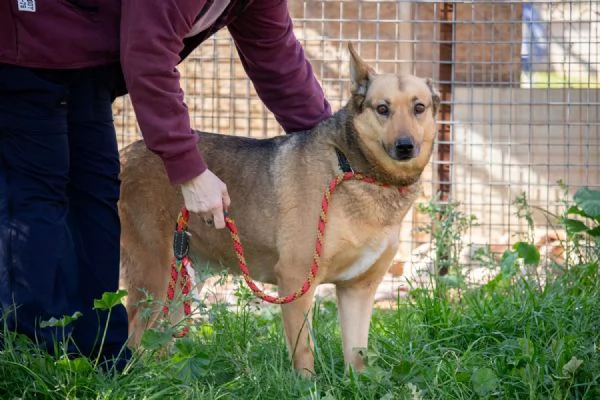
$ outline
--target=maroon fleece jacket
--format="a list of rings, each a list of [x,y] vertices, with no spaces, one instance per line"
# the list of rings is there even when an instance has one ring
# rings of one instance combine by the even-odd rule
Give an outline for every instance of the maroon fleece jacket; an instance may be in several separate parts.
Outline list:
[[[120,62],[127,87],[121,93],[129,92],[146,145],[163,160],[170,180],[175,184],[185,182],[203,172],[207,167],[197,148],[197,136],[191,131],[189,114],[185,104],[176,66],[196,47],[221,28],[227,27],[233,39],[242,63],[259,96],[286,132],[308,129],[330,115],[331,109],[294,32],[286,0],[233,0],[211,27],[190,38],[184,38],[214,0],[4,0],[0,4],[0,63],[36,68],[71,69],[99,66]],[[24,5],[35,4],[35,9],[24,10]]]

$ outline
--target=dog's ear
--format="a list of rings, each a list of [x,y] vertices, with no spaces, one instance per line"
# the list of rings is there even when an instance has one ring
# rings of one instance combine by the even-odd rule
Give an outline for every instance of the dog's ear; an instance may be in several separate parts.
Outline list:
[[[432,98],[432,102],[433,114],[434,118],[438,113],[439,107],[441,100],[440,95],[436,88],[434,87],[433,80],[429,78],[426,78],[425,81],[430,91]]]
[[[350,54],[350,67],[351,89],[352,94],[365,95],[371,76],[376,73],[372,68],[365,63],[356,52],[352,43],[348,43],[348,47]]]

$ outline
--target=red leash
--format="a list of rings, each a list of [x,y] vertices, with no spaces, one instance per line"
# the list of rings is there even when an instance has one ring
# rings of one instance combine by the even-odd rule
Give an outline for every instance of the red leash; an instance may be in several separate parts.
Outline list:
[[[188,297],[191,289],[191,280],[186,267],[191,266],[191,262],[188,256],[189,248],[188,232],[187,232],[189,217],[189,211],[184,207],[181,211],[178,217],[175,230],[173,246],[174,252],[174,256],[171,263],[171,277],[167,292],[167,297],[170,302],[174,299],[175,289],[179,273],[181,274],[181,279],[180,283],[181,291],[184,296],[183,307],[187,318],[191,313],[191,302]],[[189,331],[189,324],[186,324],[181,331],[173,334],[174,337],[180,338],[186,336]],[[164,304],[163,309],[164,316],[167,317],[169,312],[169,306]]]
[[[300,288],[296,291],[285,296],[279,297],[270,296],[263,292],[250,277],[237,227],[231,216],[225,215],[225,224],[229,231],[242,274],[248,286],[256,296],[267,302],[275,304],[285,304],[295,301],[307,292],[313,283],[319,269],[325,231],[329,210],[329,205],[334,191],[340,183],[350,180],[356,180],[374,184],[385,188],[390,186],[358,173],[350,172],[345,172],[333,178],[323,196],[321,204],[321,209],[317,229],[317,238],[309,275]],[[173,299],[175,286],[179,271],[181,271],[182,279],[181,285],[183,294],[188,295],[190,288],[190,280],[185,266],[192,266],[187,254],[187,226],[189,219],[189,211],[183,206],[178,218],[174,242],[175,256],[171,265],[171,280],[169,284],[168,295],[169,300]],[[189,301],[184,301],[184,313],[189,316],[191,309]],[[184,336],[190,329],[186,327],[177,337]],[[166,305],[163,309],[166,316],[169,312]],[[400,193],[404,192],[406,188],[399,188]],[[186,242],[181,246],[179,242]]]

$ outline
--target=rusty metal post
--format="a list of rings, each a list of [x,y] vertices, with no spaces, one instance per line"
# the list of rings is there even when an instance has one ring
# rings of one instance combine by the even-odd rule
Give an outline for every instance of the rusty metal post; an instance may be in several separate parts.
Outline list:
[[[450,169],[452,136],[451,127],[452,75],[453,52],[454,30],[454,6],[452,2],[444,2],[441,8],[440,17],[439,66],[439,83],[438,85],[441,98],[441,103],[438,118],[440,122],[438,134],[438,157],[439,163],[438,167],[439,189],[440,201],[444,202],[449,200],[451,188],[451,173]]]
[[[441,102],[438,119],[440,122],[438,134],[438,174],[439,184],[438,191],[439,199],[442,203],[446,202],[450,199],[451,187],[451,161],[452,129],[451,130],[452,110],[451,106],[452,100],[452,74],[454,35],[454,15],[455,11],[453,2],[445,2],[441,4],[440,18],[439,63],[439,82],[438,86],[441,98]],[[440,265],[439,274],[444,275],[448,273],[448,262],[449,256],[444,250],[447,246],[437,245],[436,257]],[[443,217],[443,215],[438,215],[438,219]]]

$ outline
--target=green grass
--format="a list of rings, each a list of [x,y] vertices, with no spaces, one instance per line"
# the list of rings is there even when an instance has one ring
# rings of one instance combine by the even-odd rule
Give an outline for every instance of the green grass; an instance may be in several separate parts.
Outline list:
[[[54,359],[38,352],[25,340],[7,338],[7,348],[0,352],[0,399],[276,399],[600,399],[600,297],[597,228],[600,217],[590,215],[600,202],[584,194],[573,213],[585,221],[585,229],[566,213],[562,219],[574,244],[570,251],[580,253],[586,237],[586,258],[549,275],[543,284],[517,272],[517,266],[534,267],[536,257],[525,244],[507,252],[500,263],[501,271],[496,278],[483,286],[472,289],[460,287],[459,280],[437,279],[434,290],[415,289],[408,299],[399,299],[393,310],[376,309],[372,320],[367,370],[360,374],[344,369],[335,303],[329,301],[316,303],[312,331],[316,344],[316,377],[311,380],[301,379],[292,371],[285,346],[281,322],[276,308],[268,307],[257,309],[248,305],[248,291],[242,288],[238,293],[239,306],[233,311],[217,304],[206,310],[207,321],[194,329],[189,337],[178,341],[170,353],[162,357],[149,350],[132,360],[125,374],[99,372],[92,367],[93,360]],[[160,342],[160,334],[147,340],[150,345]],[[452,265],[450,273],[460,272],[460,265]]]

